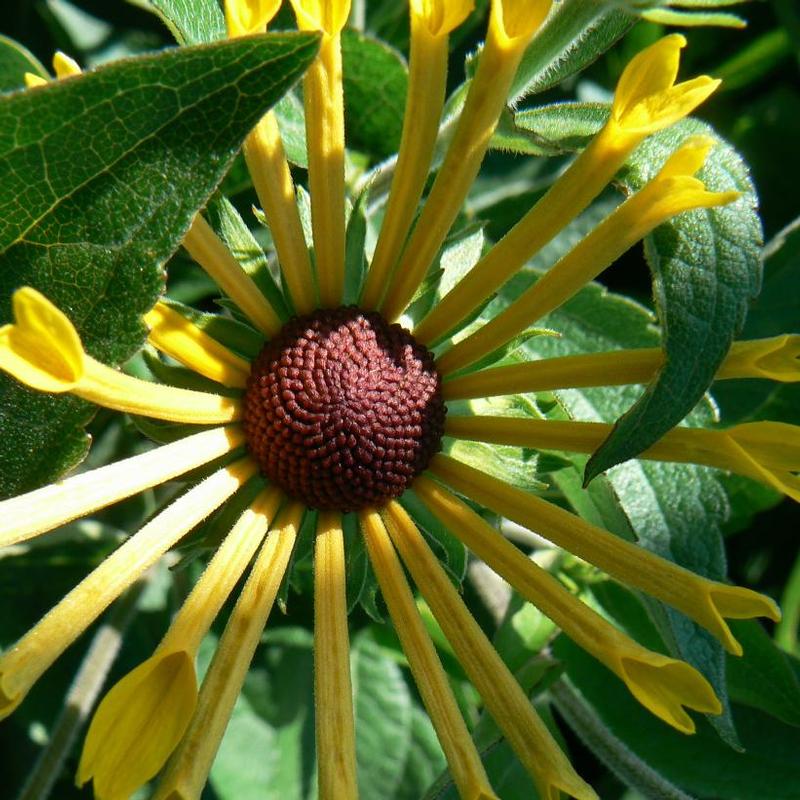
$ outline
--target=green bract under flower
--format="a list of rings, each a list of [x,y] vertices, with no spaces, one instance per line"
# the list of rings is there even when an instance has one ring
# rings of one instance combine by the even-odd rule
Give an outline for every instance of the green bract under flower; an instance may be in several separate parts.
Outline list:
[[[579,646],[615,674],[644,708],[678,732],[695,733],[695,712],[719,716],[724,708],[709,678],[683,659],[651,649],[621,630],[550,570],[533,561],[486,520],[489,514],[525,527],[618,581],[685,615],[735,656],[743,652],[727,620],[781,617],[775,602],[763,595],[697,574],[459,456],[459,447],[472,442],[543,452],[592,453],[608,438],[609,425],[534,414],[535,393],[649,382],[665,362],[660,350],[645,349],[531,360],[504,358],[521,336],[572,299],[625,252],[672,218],[742,202],[740,192],[709,190],[701,175],[717,142],[705,134],[684,137],[644,183],[541,276],[509,301],[486,304],[604,191],[645,139],[682,121],[720,85],[706,75],[676,84],[683,36],[669,34],[635,56],[621,76],[608,115],[580,153],[510,230],[444,291],[439,258],[489,149],[521,63],[552,10],[550,0],[491,0],[486,38],[440,162],[436,156],[447,88],[448,37],[472,12],[471,2],[410,2],[410,63],[406,114],[394,174],[364,275],[353,269],[348,218],[341,34],[351,10],[346,0],[291,0],[299,28],[319,32],[319,53],[303,79],[310,216],[306,229],[277,116],[269,111],[244,141],[244,155],[278,258],[275,274],[247,269],[206,211],[198,213],[184,238],[185,249],[225,294],[226,313],[204,316],[165,298],[145,315],[151,349],[181,366],[148,355],[155,374],[180,376],[176,386],[123,373],[88,355],[69,313],[33,287],[19,287],[13,295],[14,321],[0,328],[0,369],[35,391],[75,395],[105,408],[177,426],[174,440],[122,462],[100,467],[0,503],[0,547],[17,545],[128,497],[201,469],[204,477],[155,514],[0,658],[0,717],[14,712],[43,673],[126,589],[218,508],[229,523],[209,545],[214,552],[153,654],[113,686],[94,713],[78,769],[78,783],[91,783],[98,800],[124,800],[157,775],[157,800],[199,799],[267,618],[302,546],[313,553],[315,724],[319,796],[325,800],[351,800],[359,795],[349,644],[347,588],[356,545],[366,553],[457,789],[464,800],[497,797],[429,630],[445,641],[544,800],[597,798],[476,621],[428,540],[459,540]],[[726,430],[677,427],[643,452],[641,458],[701,464],[755,478],[799,500],[800,431],[794,426],[755,422]],[[718,379],[800,380],[798,336],[736,343],[718,370]],[[280,2],[228,0],[226,16],[230,38],[261,32],[279,10]],[[202,641],[241,580],[245,580],[200,687],[194,667]],[[529,413],[487,414],[465,401],[522,394],[530,397]],[[75,75],[77,67],[60,59],[57,76]],[[405,572],[423,597],[427,626]],[[362,533],[358,546],[346,534],[348,521]]]

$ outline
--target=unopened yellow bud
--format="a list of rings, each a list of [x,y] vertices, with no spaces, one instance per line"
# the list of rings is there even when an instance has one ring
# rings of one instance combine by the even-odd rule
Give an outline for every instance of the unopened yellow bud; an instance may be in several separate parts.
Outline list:
[[[48,84],[48,80],[36,74],[27,71],[24,75],[24,80],[26,88],[33,88]]]

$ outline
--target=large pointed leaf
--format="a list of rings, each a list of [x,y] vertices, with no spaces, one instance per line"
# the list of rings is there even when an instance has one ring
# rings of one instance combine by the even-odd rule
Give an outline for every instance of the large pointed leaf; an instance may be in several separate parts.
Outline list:
[[[160,54],[116,63],[80,77],[0,98],[0,323],[11,319],[10,295],[19,285],[33,285],[64,309],[75,323],[89,352],[105,361],[118,363],[128,358],[145,338],[140,316],[152,305],[163,287],[162,266],[178,246],[195,213],[222,179],[246,134],[263,112],[299,77],[316,52],[317,39],[308,33],[258,37]],[[0,496],[16,493],[56,477],[80,458],[88,445],[81,428],[91,414],[88,405],[69,399],[34,395],[3,376],[0,388]]]

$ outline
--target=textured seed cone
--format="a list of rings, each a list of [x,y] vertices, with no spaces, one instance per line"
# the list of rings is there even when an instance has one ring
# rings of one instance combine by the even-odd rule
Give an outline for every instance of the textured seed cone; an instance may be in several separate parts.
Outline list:
[[[378,314],[348,306],[290,320],[276,338],[268,342],[253,364],[245,396],[243,424],[249,448],[265,476],[292,497],[312,508],[348,511],[379,506],[402,493],[440,448],[446,414],[432,354],[399,325],[389,325]]]

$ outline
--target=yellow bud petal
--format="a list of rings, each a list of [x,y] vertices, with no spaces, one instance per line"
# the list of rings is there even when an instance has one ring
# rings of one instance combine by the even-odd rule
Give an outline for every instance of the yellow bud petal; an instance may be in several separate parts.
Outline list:
[[[727,651],[736,656],[742,656],[743,649],[730,630],[724,619],[753,619],[759,617],[765,617],[777,622],[781,620],[781,613],[776,603],[769,597],[745,588],[708,581],[704,583],[706,604],[697,609],[696,619],[718,638]],[[698,578],[698,583],[703,579]]]
[[[717,88],[720,82],[707,76],[701,76],[681,84],[674,85],[678,70],[680,51],[686,44],[685,38],[678,34],[672,34],[660,40],[637,55],[626,67],[617,85],[612,106],[611,121],[627,132],[642,135],[652,133],[668,126],[689,114]]]
[[[342,30],[347,22],[350,11],[351,4],[350,0],[290,0],[297,18],[298,27],[302,30],[320,31],[329,36],[334,36]]]
[[[52,61],[53,67],[57,78],[60,79],[76,75],[80,75],[82,72],[81,68],[76,61],[61,51],[57,51],[54,55]]]
[[[682,175],[691,176],[701,169],[715,143],[714,139],[708,136],[699,135],[688,138],[667,160],[657,175],[658,179]]]
[[[31,287],[23,287],[14,293],[12,301],[15,323],[5,325],[0,330],[0,367],[21,382],[33,388],[47,392],[65,392],[73,388],[84,373],[84,352],[77,332],[67,317],[43,295]]]
[[[516,50],[520,45],[524,48],[547,16],[552,5],[551,0],[493,0],[491,10],[490,25],[490,31],[501,47]]]
[[[660,654],[637,648],[635,655],[626,655],[619,659],[619,673],[634,696],[654,714],[683,733],[695,733],[695,723],[685,710],[685,706],[704,713],[722,714],[722,707],[710,684],[697,670],[688,664]]]
[[[24,80],[26,88],[33,88],[48,84],[48,80],[34,73],[26,72],[24,75]]]
[[[785,334],[777,337],[739,342],[735,343],[728,357],[718,373],[718,378],[735,377],[760,377],[783,382],[791,382],[800,381],[800,335]]]
[[[184,650],[155,654],[119,681],[107,694],[96,711],[88,732],[76,779],[79,787],[93,778],[95,797],[99,800],[126,800],[160,770],[180,740],[191,719],[196,704],[197,684],[192,658]]]
[[[462,23],[474,8],[474,0],[410,0],[410,9],[412,16],[425,26],[432,36],[444,36],[448,34]]]
[[[281,4],[281,0],[225,0],[225,14],[228,34],[231,38],[239,36],[264,32],[268,23],[272,20],[279,9]]]

